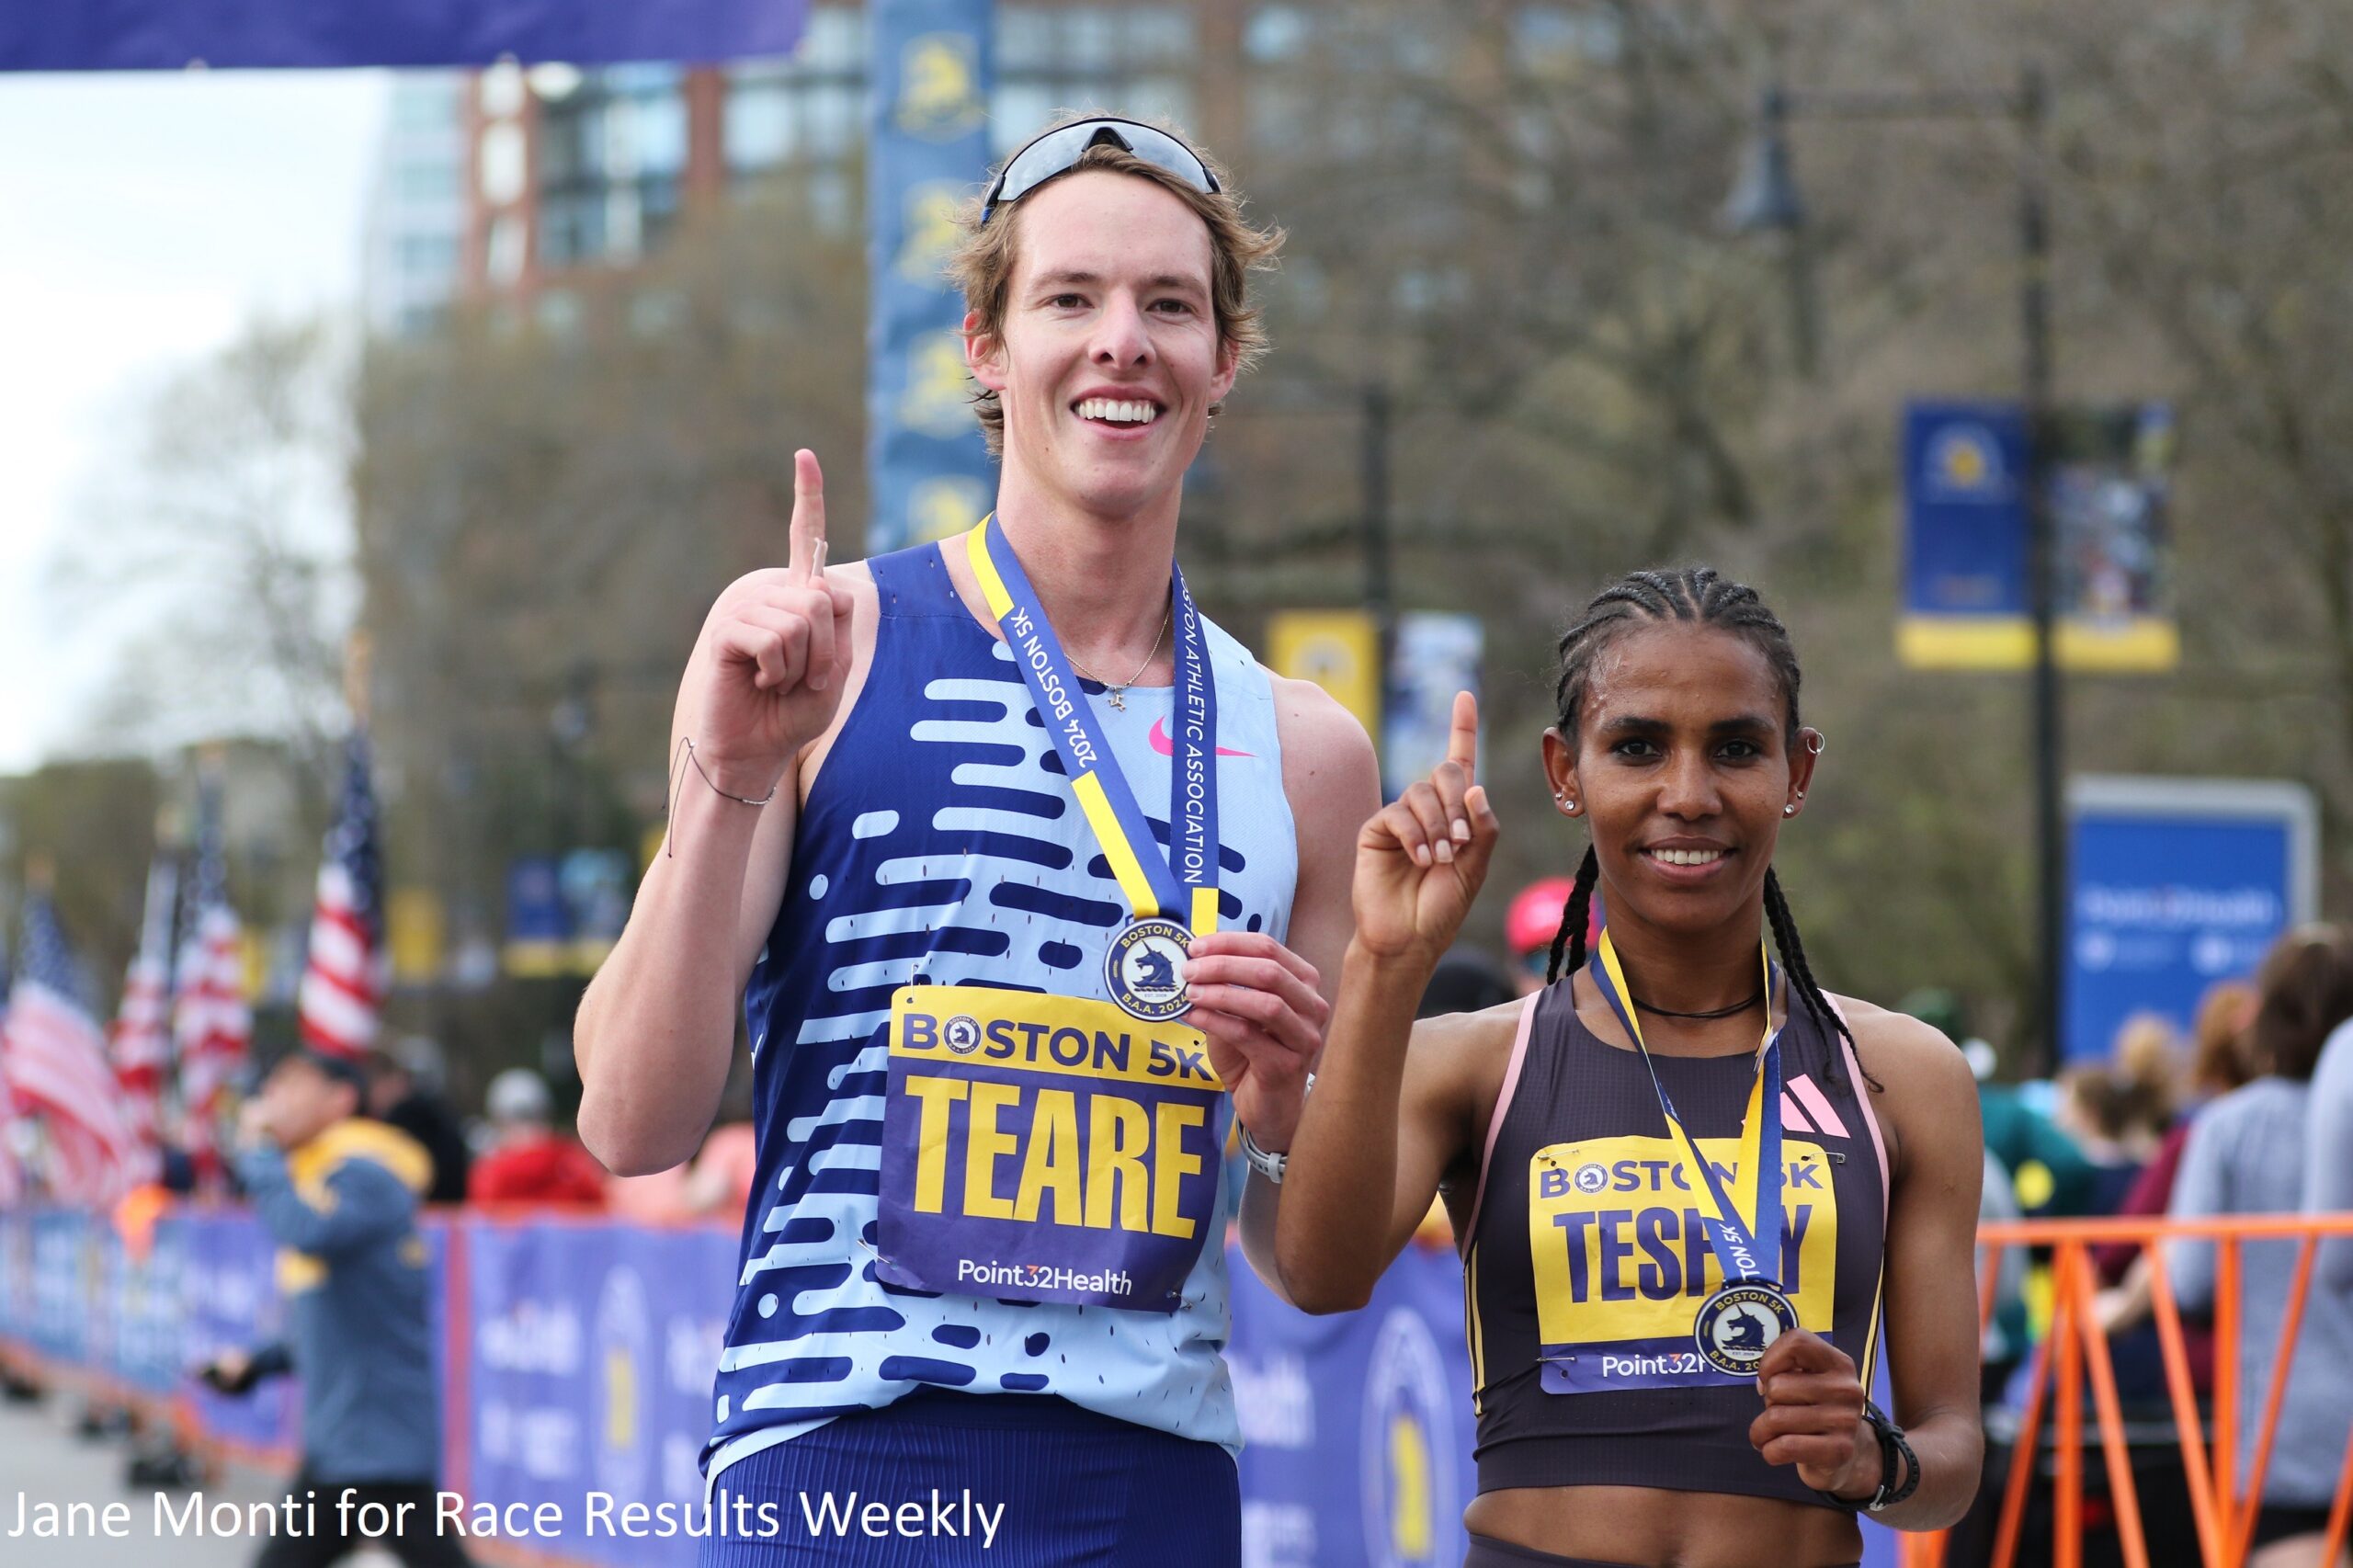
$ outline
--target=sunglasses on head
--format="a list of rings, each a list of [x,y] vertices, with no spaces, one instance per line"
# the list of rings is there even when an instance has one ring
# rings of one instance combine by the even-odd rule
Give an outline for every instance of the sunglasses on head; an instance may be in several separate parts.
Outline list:
[[[1090,147],[1108,142],[1173,175],[1206,195],[1219,192],[1221,185],[1198,154],[1176,138],[1151,126],[1113,116],[1081,120],[1043,132],[1009,159],[987,194],[981,221],[984,226],[999,206],[1016,201],[1046,182],[1074,168]]]

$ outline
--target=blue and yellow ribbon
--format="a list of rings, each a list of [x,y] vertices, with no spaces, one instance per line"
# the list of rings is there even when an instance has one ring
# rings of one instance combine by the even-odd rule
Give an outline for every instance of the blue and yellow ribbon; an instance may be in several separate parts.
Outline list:
[[[1757,1068],[1737,1143],[1733,1176],[1751,1197],[1745,1211],[1734,1204],[1712,1165],[1705,1159],[1673,1106],[1645,1045],[1615,946],[1605,927],[1587,970],[1590,979],[1628,1033],[1651,1076],[1667,1127],[1685,1164],[1698,1174],[1699,1212],[1726,1283],[1762,1282],[1779,1286],[1781,1238],[1780,1193],[1783,1181],[1779,1030],[1771,1024],[1772,999],[1778,985],[1778,970],[1760,942],[1760,956],[1765,976],[1767,1021],[1758,1050]]]
[[[1019,562],[992,515],[966,535],[967,557],[1065,768],[1073,790],[1136,918],[1163,917],[1187,923],[1197,935],[1215,930],[1218,905],[1214,683],[1202,620],[1179,570],[1171,563],[1175,668],[1169,849],[1164,857],[1154,846],[1153,834]]]

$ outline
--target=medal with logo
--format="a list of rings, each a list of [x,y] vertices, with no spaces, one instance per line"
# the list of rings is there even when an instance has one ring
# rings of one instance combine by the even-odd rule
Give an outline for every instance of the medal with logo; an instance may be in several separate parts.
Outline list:
[[[1746,1190],[1747,1205],[1737,1205],[1713,1165],[1704,1157],[1672,1104],[1644,1042],[1615,948],[1605,927],[1588,969],[1589,978],[1628,1033],[1648,1071],[1670,1134],[1685,1165],[1695,1174],[1699,1213],[1725,1283],[1700,1304],[1693,1327],[1694,1341],[1699,1356],[1722,1373],[1751,1376],[1776,1338],[1800,1325],[1796,1307],[1780,1287],[1782,1231],[1781,1190],[1783,1182],[1779,1034],[1769,1020],[1778,975],[1769,955],[1759,949],[1765,973],[1768,1018],[1733,1167],[1733,1181]]]
[[[966,537],[970,562],[1105,857],[1133,915],[1109,944],[1103,969],[1106,992],[1128,1015],[1149,1023],[1179,1018],[1190,1006],[1181,974],[1191,936],[1214,930],[1217,913],[1217,791],[1214,767],[1215,696],[1202,622],[1179,570],[1171,563],[1175,676],[1168,850],[1162,855],[1124,775],[1111,753],[1026,574],[992,515]]]

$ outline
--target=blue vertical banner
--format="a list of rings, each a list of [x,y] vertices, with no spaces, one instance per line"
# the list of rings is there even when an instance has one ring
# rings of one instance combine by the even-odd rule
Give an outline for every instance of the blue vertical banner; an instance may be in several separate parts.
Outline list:
[[[959,204],[978,194],[988,171],[991,6],[987,0],[877,0],[868,7],[870,57],[868,215],[870,244],[869,473],[871,507],[867,538],[870,554],[958,534],[976,524],[993,502],[996,481],[972,410],[961,330],[964,303],[942,272],[959,235],[952,218]]]
[[[1898,649],[1908,665],[1934,667],[2001,663],[2006,653],[1987,653],[1980,646],[1989,631],[2022,627],[2028,616],[2029,448],[2024,411],[2016,403],[1915,403],[1905,409],[1903,429],[1904,591]]]
[[[2139,1012],[2160,1014],[2187,1034],[2200,998],[2218,981],[2249,979],[2280,934],[2317,915],[2318,812],[2310,790],[2290,781],[2086,777],[2070,782],[2069,925],[2062,1015],[2063,1062],[2104,1059],[2124,1020]]]
[[[1462,690],[1480,695],[1479,670],[1483,653],[1483,623],[1474,615],[1409,611],[1398,616],[1390,661],[1381,733],[1381,762],[1385,799],[1395,800],[1447,759],[1455,695]]]
[[[2032,663],[2029,502],[2040,484],[2052,526],[2056,659],[2067,670],[2109,673],[2164,671],[2178,662],[2178,633],[2173,615],[2168,511],[2176,424],[2170,408],[2159,403],[2060,410],[2044,423],[2039,465],[2033,459],[2024,410],[2013,402],[1920,402],[1904,410],[1902,446],[1904,584],[1897,642],[1902,663],[1919,668],[2023,669]]]

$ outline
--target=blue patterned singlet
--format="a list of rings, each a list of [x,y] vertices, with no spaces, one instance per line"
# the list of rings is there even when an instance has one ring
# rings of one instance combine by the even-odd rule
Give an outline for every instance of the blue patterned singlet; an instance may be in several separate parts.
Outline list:
[[[1222,1236],[1234,1195],[1222,1184],[1215,1220],[1172,1314],[895,1290],[874,1277],[890,1007],[895,987],[983,983],[1101,1000],[1104,951],[1130,914],[1009,653],[956,595],[938,545],[872,559],[880,611],[871,668],[801,814],[788,891],[745,997],[754,1062],[758,1175],[744,1231],[740,1278],[716,1383],[716,1428],[704,1454],[706,1474],[844,1414],[883,1406],[920,1387],[1051,1394],[1135,1425],[1239,1450],[1239,1431],[1222,1348],[1230,1330]],[[1286,936],[1298,865],[1268,675],[1238,642],[1207,625],[1219,720],[1220,927]],[[1168,824],[1172,687],[1131,688],[1118,711],[1089,684],[1097,721],[1165,853]]]

